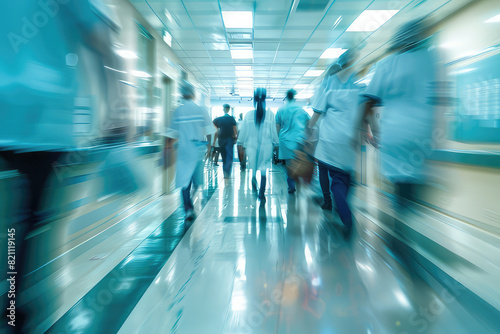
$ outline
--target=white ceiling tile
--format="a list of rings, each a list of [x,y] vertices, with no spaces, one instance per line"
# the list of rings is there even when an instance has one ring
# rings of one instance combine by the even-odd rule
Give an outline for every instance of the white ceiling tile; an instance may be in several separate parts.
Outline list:
[[[187,55],[191,58],[200,57],[207,57],[210,55],[206,52],[208,51],[186,51]]]
[[[254,42],[254,51],[276,51],[279,45],[279,42]]]
[[[211,50],[229,50],[228,44],[226,43],[204,43],[205,48],[210,51]]]
[[[254,29],[254,36],[255,40],[266,40],[270,39],[279,40],[282,34],[282,29]]]

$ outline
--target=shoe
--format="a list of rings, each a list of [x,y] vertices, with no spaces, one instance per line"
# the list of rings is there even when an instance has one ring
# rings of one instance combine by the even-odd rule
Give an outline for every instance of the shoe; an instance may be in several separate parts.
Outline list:
[[[191,221],[191,222],[195,220],[196,219],[196,215],[194,211],[195,210],[190,209],[186,211],[185,218],[186,221]]]
[[[324,202],[321,206],[322,209],[325,210],[332,210],[333,207],[331,202]]]
[[[349,241],[352,235],[353,226],[349,227],[343,225],[342,229],[342,233],[345,240],[348,241]]]
[[[265,195],[261,194],[260,193],[258,197],[261,203],[262,204],[266,203],[266,199]]]
[[[291,194],[295,193],[296,191],[296,189],[295,188],[291,189],[293,188],[288,188],[288,193]]]
[[[252,189],[253,191],[257,191],[258,189],[258,185],[256,179],[253,179],[252,182]]]

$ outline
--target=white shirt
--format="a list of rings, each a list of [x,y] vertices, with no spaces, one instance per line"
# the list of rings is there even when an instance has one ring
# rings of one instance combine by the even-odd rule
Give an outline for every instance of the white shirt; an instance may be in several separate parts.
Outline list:
[[[355,161],[355,152],[351,145],[351,140],[354,134],[355,118],[358,106],[358,100],[360,88],[354,82],[358,79],[352,74],[347,81],[343,83],[336,74],[326,80],[328,80],[327,84],[321,87],[315,97],[312,106],[314,111],[323,114],[323,119],[319,128],[319,139],[315,153],[315,157],[322,162],[349,172],[354,169]]]

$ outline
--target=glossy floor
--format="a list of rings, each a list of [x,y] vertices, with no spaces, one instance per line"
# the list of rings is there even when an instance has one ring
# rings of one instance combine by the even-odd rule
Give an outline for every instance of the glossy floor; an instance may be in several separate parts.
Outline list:
[[[240,172],[236,165],[231,179],[220,179],[221,170],[208,166],[206,187],[196,193],[194,200],[198,216],[192,226],[187,226],[177,200],[167,198],[154,203],[147,212],[134,219],[131,226],[142,224],[147,227],[140,233],[113,233],[79,259],[68,261],[65,266],[38,283],[37,319],[31,324],[29,332],[70,333],[232,333],[402,333],[500,333],[498,311],[484,306],[484,300],[472,296],[464,286],[447,277],[449,284],[442,284],[442,272],[415,255],[407,246],[417,240],[421,247],[432,248],[444,263],[467,275],[482,272],[459,256],[407,229],[406,234],[412,240],[398,241],[373,221],[391,221],[389,203],[374,202],[372,193],[368,198],[358,187],[354,192],[356,228],[348,241],[340,233],[341,224],[334,213],[324,212],[314,200],[314,193],[308,188],[299,189],[299,193],[288,195],[284,171],[277,166],[268,175],[267,202],[262,204],[251,189],[251,171]],[[431,220],[431,216],[419,215],[422,225]],[[152,223],[147,226],[147,216]]]

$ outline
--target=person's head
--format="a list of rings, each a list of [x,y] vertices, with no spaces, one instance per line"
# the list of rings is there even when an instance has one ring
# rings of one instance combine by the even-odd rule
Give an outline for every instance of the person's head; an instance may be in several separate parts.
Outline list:
[[[195,97],[195,91],[193,85],[186,81],[183,81],[180,86],[180,92],[182,97],[187,100],[193,100]]]
[[[243,120],[243,113],[240,113],[239,115],[239,119],[242,120]]]
[[[224,104],[223,106],[223,110],[225,114],[228,114],[230,110],[230,105],[228,104]]]
[[[266,95],[266,89],[264,88],[257,88],[254,93],[254,105],[256,108],[256,114],[255,121],[257,125],[260,125],[263,121],[264,120],[266,104],[265,105]]]
[[[396,34],[394,35],[390,49],[392,51],[398,51],[403,52],[411,50],[419,47],[423,45],[427,42],[429,33],[429,22],[425,19],[420,18],[407,23],[400,27]]]
[[[287,91],[286,95],[286,99],[289,101],[293,101],[295,99],[296,91],[293,89],[291,89]]]
[[[355,49],[349,49],[343,53],[338,59],[336,63],[340,68],[341,69],[345,69],[353,65],[357,57],[358,53]]]

